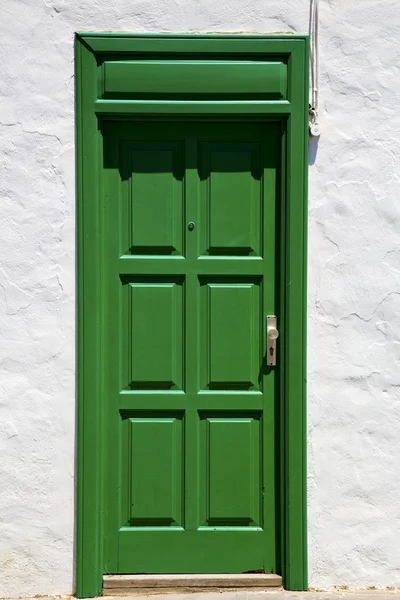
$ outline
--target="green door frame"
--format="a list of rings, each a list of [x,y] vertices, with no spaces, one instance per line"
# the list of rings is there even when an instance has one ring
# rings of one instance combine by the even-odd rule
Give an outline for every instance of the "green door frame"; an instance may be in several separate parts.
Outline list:
[[[282,203],[280,225],[281,252],[280,329],[281,372],[280,395],[280,494],[277,500],[281,517],[281,565],[284,588],[291,590],[307,590],[306,459],[306,285],[307,227],[308,90],[309,42],[307,35],[149,35],[86,32],[77,34],[75,39],[76,73],[76,110],[78,309],[77,506],[76,558],[76,593],[79,598],[101,596],[103,575],[103,541],[104,499],[103,462],[104,458],[103,413],[104,401],[101,375],[104,370],[102,346],[102,331],[105,317],[102,304],[103,266],[102,253],[103,215],[101,203],[102,139],[100,123],[105,118],[205,117],[260,120],[273,118],[284,122],[282,161]],[[286,65],[287,84],[279,99],[215,101],[104,99],[104,60],[161,59],[164,53],[179,59],[214,59],[249,60],[253,57]]]

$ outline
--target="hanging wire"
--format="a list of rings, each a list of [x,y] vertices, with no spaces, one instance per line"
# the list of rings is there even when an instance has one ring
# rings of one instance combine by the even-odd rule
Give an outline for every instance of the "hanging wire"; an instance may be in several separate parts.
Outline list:
[[[319,0],[311,0],[310,7],[310,36],[311,46],[310,51],[311,89],[309,110],[310,124],[310,131],[311,135],[319,135],[318,112],[319,71],[318,70],[319,66],[318,53],[318,33],[319,11]]]

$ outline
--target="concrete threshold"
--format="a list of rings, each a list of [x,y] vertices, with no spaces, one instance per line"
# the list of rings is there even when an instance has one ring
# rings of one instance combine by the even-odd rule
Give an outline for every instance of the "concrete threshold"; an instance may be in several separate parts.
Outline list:
[[[244,588],[233,590],[225,588],[215,591],[209,588],[205,588],[201,591],[194,589],[190,592],[169,593],[160,588],[157,591],[153,588],[151,592],[145,592],[146,588],[139,588],[134,592],[124,597],[124,600],[144,600],[160,600],[160,594],[167,596],[166,600],[400,600],[400,589],[350,589],[346,590],[338,589],[334,589],[322,591],[312,590],[303,592],[287,591],[280,588],[271,588],[258,588],[248,589]],[[120,600],[120,597],[116,595],[114,600]],[[110,595],[107,600],[113,600]],[[24,599],[27,600],[38,600],[36,599]],[[53,600],[49,598],[45,600]]]
[[[222,589],[217,592],[205,589],[204,591],[198,593],[178,594],[169,594],[167,600],[400,600],[400,589],[391,587],[383,588],[372,587],[367,589],[353,588],[331,588],[327,590],[312,590],[303,592],[287,591],[280,588],[272,588],[246,590],[244,587],[240,590],[232,591],[228,589]],[[37,595],[34,597],[24,597],[20,596],[18,600],[75,600],[75,597],[70,594],[61,594],[50,596]],[[139,591],[126,596],[123,600],[144,600],[144,595]],[[156,595],[153,588],[152,595],[146,594],[145,600],[160,600],[160,593],[163,594],[161,587],[160,592]],[[0,595],[0,600],[15,600],[15,595],[12,599]],[[116,600],[121,600],[120,596],[115,596]],[[107,600],[112,600],[112,596],[108,596]]]
[[[253,590],[261,591],[270,588],[281,588],[283,579],[278,575],[253,573],[255,574],[179,574],[157,575],[105,575],[103,579],[103,595],[108,596],[144,594],[189,593],[206,591]]]

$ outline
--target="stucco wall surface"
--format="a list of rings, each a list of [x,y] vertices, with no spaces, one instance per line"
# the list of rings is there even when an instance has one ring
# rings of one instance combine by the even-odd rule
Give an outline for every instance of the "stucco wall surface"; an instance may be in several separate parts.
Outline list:
[[[0,455],[0,597],[73,592],[74,524],[75,348],[75,240],[73,35],[75,30],[116,30],[152,32],[308,31],[308,0],[132,0],[2,0],[0,30]],[[311,587],[400,585],[400,212],[399,191],[400,113],[399,8],[395,0],[337,2],[321,0],[320,15],[321,101],[321,140],[310,147],[309,235],[309,539],[310,583]]]

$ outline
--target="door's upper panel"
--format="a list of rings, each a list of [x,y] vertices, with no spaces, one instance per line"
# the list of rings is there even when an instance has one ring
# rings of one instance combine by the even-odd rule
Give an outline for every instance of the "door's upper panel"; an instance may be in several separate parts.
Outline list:
[[[130,61],[108,60],[104,62],[101,74],[103,81],[103,98],[160,99],[176,99],[189,98],[205,99],[210,98],[231,99],[282,100],[286,98],[287,84],[287,65],[281,60],[274,61],[252,60],[244,60],[201,60],[140,60]]]

